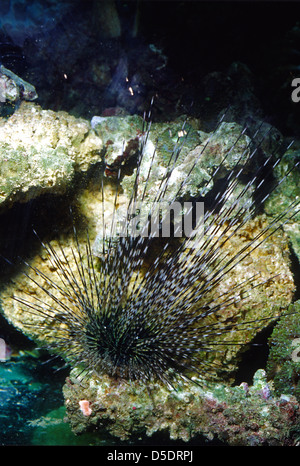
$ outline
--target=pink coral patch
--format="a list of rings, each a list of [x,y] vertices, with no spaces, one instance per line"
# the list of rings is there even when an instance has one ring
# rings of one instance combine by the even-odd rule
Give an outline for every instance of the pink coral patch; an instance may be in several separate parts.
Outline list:
[[[92,411],[90,407],[89,401],[87,400],[81,400],[79,401],[80,409],[85,416],[87,416],[91,415]]]

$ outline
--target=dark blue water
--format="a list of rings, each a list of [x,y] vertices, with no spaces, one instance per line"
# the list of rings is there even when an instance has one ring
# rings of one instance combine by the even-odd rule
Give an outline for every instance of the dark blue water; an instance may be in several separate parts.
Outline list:
[[[0,362],[0,423],[1,427],[0,436],[0,445],[29,445],[41,441],[48,428],[55,426],[60,426],[61,430],[68,432],[68,426],[63,421],[64,410],[63,405],[62,386],[65,374],[62,372],[56,372],[56,366],[52,363],[45,365],[43,360],[34,356],[23,354],[4,362]]]

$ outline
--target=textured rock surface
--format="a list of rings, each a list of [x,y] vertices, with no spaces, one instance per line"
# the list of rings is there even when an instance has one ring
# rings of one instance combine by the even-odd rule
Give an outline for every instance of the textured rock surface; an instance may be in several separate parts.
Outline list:
[[[145,145],[143,158],[139,170],[138,196],[143,200],[143,205],[139,207],[139,214],[141,223],[148,218],[149,211],[158,200],[157,196],[159,192],[164,192],[163,199],[168,202],[200,196],[205,196],[214,186],[215,181],[226,176],[233,168],[241,167],[248,159],[250,152],[250,138],[242,133],[242,127],[235,123],[222,123],[215,132],[207,133],[199,130],[199,122],[194,119],[187,120],[184,116],[172,122],[158,123],[153,123]],[[126,213],[121,209],[126,209],[135,183],[138,140],[142,137],[143,119],[137,116],[116,117],[93,117],[92,126],[103,141],[105,149],[106,174],[113,181],[117,176],[119,169],[122,174],[121,184],[123,191],[118,204],[118,214],[120,219]],[[98,234],[94,248],[96,255],[101,247],[103,235],[102,229],[101,204],[97,214],[93,208],[93,216],[90,215],[90,206],[95,204],[93,200],[86,207],[82,206],[90,220],[94,222],[92,216],[100,219],[97,229]],[[111,222],[113,214],[113,205],[106,200],[105,217],[107,224]],[[226,203],[231,203],[244,187],[241,182]],[[248,189],[244,196],[249,204],[252,200],[252,190]],[[168,173],[172,169],[172,175],[168,178]],[[167,179],[167,186],[166,190],[164,183]],[[158,199],[162,208],[162,199]],[[146,184],[147,190],[143,192]]]
[[[186,120],[184,116],[172,122],[152,124],[140,170],[141,192],[143,188],[143,182],[147,177],[152,158],[155,150],[155,164],[150,175],[148,193],[149,197],[148,202],[153,200],[168,169],[176,162],[176,166],[169,181],[166,199],[176,199],[177,192],[183,181],[187,181],[183,190],[183,195],[194,196],[200,193],[205,194],[212,188],[211,176],[222,161],[222,167],[219,171],[218,177],[222,176],[236,165],[240,166],[246,161],[250,151],[249,138],[245,135],[241,135],[242,127],[235,123],[222,123],[214,133],[206,133],[199,130],[197,120]],[[108,165],[118,167],[124,165],[134,153],[130,155],[128,148],[135,139],[141,136],[143,127],[143,119],[138,116],[113,117],[93,117],[92,126],[103,141],[106,148],[105,160]],[[126,193],[130,195],[133,185],[135,174],[123,178],[122,185]],[[178,156],[177,149],[181,149]]]
[[[65,192],[76,171],[86,171],[92,163],[99,161],[102,147],[102,141],[91,129],[88,121],[76,118],[64,112],[55,112],[48,110],[44,110],[36,104],[23,102],[17,111],[9,119],[0,118],[0,205],[2,209],[9,206],[14,202],[19,201],[26,202],[46,192],[52,192],[56,194],[61,194]]]
[[[290,443],[290,430],[299,423],[300,415],[299,405],[293,397],[273,398],[263,370],[259,370],[255,374],[252,387],[245,384],[230,388],[221,384],[200,388],[191,382],[182,382],[176,391],[170,391],[157,385],[151,385],[149,389],[137,383],[114,382],[105,375],[100,379],[90,379],[88,387],[83,388],[75,377],[68,380],[64,387],[64,393],[67,415],[73,431],[77,434],[92,431],[104,434],[108,433],[122,440],[134,439],[145,436],[151,437],[156,432],[167,432],[171,439],[188,441],[200,434],[210,440],[217,438],[229,445],[257,446],[262,445],[282,445]],[[89,407],[89,411],[85,413],[80,409],[80,403],[83,399]]]

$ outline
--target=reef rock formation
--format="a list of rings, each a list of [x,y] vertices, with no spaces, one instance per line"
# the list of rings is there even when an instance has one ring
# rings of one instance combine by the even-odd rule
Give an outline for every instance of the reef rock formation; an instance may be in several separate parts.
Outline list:
[[[83,119],[78,119],[65,112],[54,112],[50,110],[44,110],[38,105],[23,101],[18,110],[8,119],[0,118],[0,208],[3,210],[17,201],[26,202],[47,192],[51,192],[55,194],[61,194],[65,192],[76,171],[86,171],[90,165],[99,161],[102,147],[102,141],[91,129],[89,122]]]
[[[167,433],[172,440],[183,440],[187,442],[201,435],[208,440],[218,439],[226,445],[254,446],[265,445],[273,446],[291,443],[290,432],[300,420],[299,404],[293,396],[273,397],[271,387],[267,382],[264,370],[258,370],[253,379],[253,385],[249,386],[245,383],[231,388],[221,384],[200,388],[192,383],[182,382],[176,391],[169,391],[158,385],[150,385],[148,392],[145,386],[135,383],[113,382],[105,376],[100,379],[91,379],[88,386],[84,388],[71,376],[64,387],[64,393],[67,415],[73,431],[79,435],[85,432],[100,432],[117,437],[122,440],[135,439],[146,436],[150,437],[155,433],[162,432]],[[83,399],[89,410],[82,410],[81,406]]]

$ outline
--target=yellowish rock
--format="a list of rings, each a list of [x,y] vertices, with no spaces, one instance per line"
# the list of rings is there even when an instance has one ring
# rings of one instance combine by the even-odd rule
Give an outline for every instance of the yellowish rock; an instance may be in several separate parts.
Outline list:
[[[92,165],[101,159],[102,140],[92,130],[88,121],[74,117],[63,111],[57,112],[50,110],[44,110],[39,106],[31,102],[22,102],[17,111],[8,119],[0,118],[0,207],[3,209],[10,206],[17,201],[25,202],[47,192],[58,194],[63,194],[69,185],[75,173],[79,171],[86,171]]]

